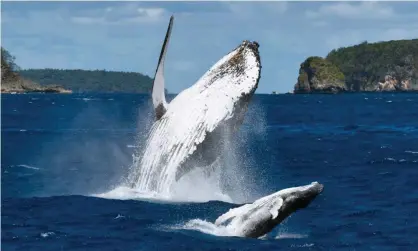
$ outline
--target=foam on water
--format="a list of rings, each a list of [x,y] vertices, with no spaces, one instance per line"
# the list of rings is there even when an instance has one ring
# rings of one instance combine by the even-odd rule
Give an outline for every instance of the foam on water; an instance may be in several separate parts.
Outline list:
[[[196,169],[187,174],[174,184],[173,185],[173,189],[168,193],[162,193],[151,191],[142,191],[136,188],[132,188],[126,185],[119,186],[107,192],[98,194],[91,194],[93,196],[110,199],[116,199],[127,200],[131,199],[138,200],[164,201],[169,202],[207,202],[213,200],[228,202],[233,202],[230,196],[229,196],[220,189],[220,184],[219,184],[221,172],[219,170],[210,176],[207,176],[204,169],[196,168]]]

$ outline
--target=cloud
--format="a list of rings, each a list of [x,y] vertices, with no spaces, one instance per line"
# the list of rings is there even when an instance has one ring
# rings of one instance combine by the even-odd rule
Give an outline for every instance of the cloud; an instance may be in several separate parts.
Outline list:
[[[382,40],[394,40],[407,39],[411,39],[418,38],[418,27],[411,27],[410,29],[400,28],[394,28],[385,30],[382,35]]]
[[[331,3],[323,4],[317,11],[307,10],[305,13],[306,17],[311,18],[321,18],[333,16],[345,19],[386,19],[394,16],[395,14],[393,8],[389,6],[385,5],[381,3],[370,1],[366,1],[358,3],[352,3],[340,2],[329,4]]]
[[[233,15],[240,18],[251,19],[257,18],[260,14],[267,18],[271,16],[272,17],[278,18],[278,15],[284,14],[288,10],[289,6],[287,2],[263,2],[262,4],[258,2],[222,2],[231,13]]]
[[[166,11],[164,8],[146,7],[140,5],[140,3],[128,3],[123,5],[120,4],[109,7],[105,7],[101,8],[85,10],[78,13],[71,17],[72,22],[80,24],[89,24],[118,25],[130,23],[148,23],[161,21],[166,15]]]

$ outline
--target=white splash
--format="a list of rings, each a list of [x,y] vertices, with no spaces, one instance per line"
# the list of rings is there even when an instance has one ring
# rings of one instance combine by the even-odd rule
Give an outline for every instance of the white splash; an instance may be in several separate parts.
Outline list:
[[[39,234],[42,236],[40,237],[46,238],[50,236],[56,234],[53,232],[47,232]]]
[[[120,186],[108,192],[97,194],[92,194],[92,196],[109,199],[130,200],[142,200],[158,202],[158,201],[175,203],[178,202],[206,202],[214,200],[229,202],[233,202],[231,198],[221,190],[219,184],[221,171],[218,171],[209,177],[206,176],[204,168],[197,168],[184,176],[177,182],[173,186],[170,194],[165,194],[152,191],[141,191],[137,189],[126,186]]]
[[[282,232],[277,235],[276,235],[275,239],[299,239],[306,238],[309,236],[305,234],[292,233],[288,233]]]

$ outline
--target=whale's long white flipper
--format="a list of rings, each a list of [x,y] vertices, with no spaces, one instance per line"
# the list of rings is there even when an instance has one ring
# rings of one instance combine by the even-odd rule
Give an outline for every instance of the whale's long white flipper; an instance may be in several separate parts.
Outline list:
[[[167,110],[167,103],[165,97],[165,89],[164,68],[164,64],[168,46],[171,34],[174,18],[175,17],[171,16],[169,24],[161,51],[156,71],[154,79],[152,95],[153,103],[155,111],[156,116],[156,120],[158,120],[164,115]]]

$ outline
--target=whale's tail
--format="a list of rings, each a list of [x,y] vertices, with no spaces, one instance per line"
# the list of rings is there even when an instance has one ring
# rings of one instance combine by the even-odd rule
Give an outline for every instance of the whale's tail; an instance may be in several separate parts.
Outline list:
[[[174,16],[171,16],[165,38],[162,46],[156,71],[153,84],[152,98],[156,116],[156,120],[158,120],[165,114],[168,105],[165,98],[165,91],[164,68],[164,64],[165,58],[167,51],[168,46],[174,19]]]

